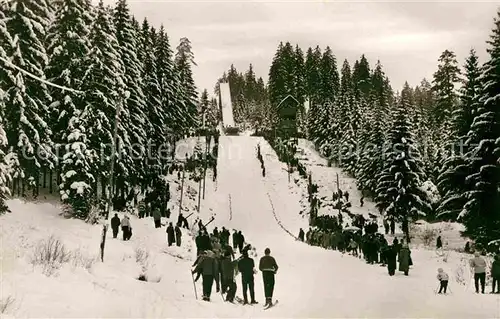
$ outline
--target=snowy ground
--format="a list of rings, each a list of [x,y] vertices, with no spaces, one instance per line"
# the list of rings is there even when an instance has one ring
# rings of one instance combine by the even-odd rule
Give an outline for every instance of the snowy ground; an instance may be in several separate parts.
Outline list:
[[[90,226],[76,220],[66,220],[59,216],[60,208],[51,204],[33,204],[12,200],[8,203],[13,213],[0,217],[1,237],[0,251],[2,271],[0,300],[5,300],[11,295],[14,301],[4,315],[19,317],[84,318],[97,317],[101,318],[230,317],[259,317],[416,318],[491,318],[500,316],[498,295],[477,296],[473,292],[467,272],[461,273],[462,254],[451,252],[446,262],[432,250],[414,249],[412,253],[414,265],[408,278],[400,273],[391,278],[383,267],[368,265],[356,258],[304,244],[295,240],[284,229],[296,234],[298,228],[307,226],[307,221],[299,215],[302,192],[294,182],[288,183],[286,171],[266,142],[258,137],[223,137],[220,142],[217,184],[207,181],[206,198],[202,203],[200,215],[205,221],[215,213],[216,218],[212,226],[225,226],[242,230],[247,240],[256,247],[260,257],[265,247],[270,247],[280,267],[276,279],[275,297],[281,301],[277,307],[263,312],[261,305],[246,307],[224,303],[214,290],[211,303],[195,300],[190,270],[194,253],[187,233],[183,235],[183,248],[166,247],[165,229],[154,229],[152,220],[138,220],[132,216],[133,236],[130,242],[113,239],[108,231],[105,261],[91,263],[88,258],[95,258],[98,252],[101,226]],[[44,275],[41,269],[30,264],[30,257],[37,244],[52,234],[61,239],[69,251],[79,251],[76,257],[51,276]],[[436,270],[442,266],[454,280],[456,273],[465,286],[452,280],[450,284],[452,295],[436,296],[433,292],[437,285]],[[266,177],[262,177],[259,163],[256,157],[256,147],[259,142],[266,166]],[[257,300],[264,303],[262,281],[259,273],[255,282]],[[151,283],[136,280],[144,267]],[[193,210],[196,196],[191,196],[185,209]],[[356,192],[346,188],[350,192],[356,207]],[[367,205],[360,209],[364,214],[373,208]],[[241,280],[237,277],[238,293],[241,297]],[[173,209],[172,222],[177,219],[177,211]],[[320,171],[312,175],[326,179]],[[148,258],[144,258],[143,251],[148,251]],[[199,295],[202,283],[197,283]]]
[[[361,214],[368,218],[370,213],[379,217],[379,214],[373,202],[365,198],[363,208],[360,203],[361,193],[357,188],[355,179],[349,176],[339,168],[334,166],[328,167],[326,159],[322,157],[315,149],[313,143],[307,140],[299,139],[297,150],[299,161],[306,166],[308,172],[311,173],[313,183],[317,184],[319,197],[322,202],[322,206],[319,211],[319,215],[337,215],[339,211],[333,208],[332,194],[337,191],[338,188],[344,192],[347,191],[349,194],[349,200],[352,205],[350,212],[357,215]],[[349,222],[350,218],[347,214],[343,214],[344,220]],[[338,176],[339,185],[337,185],[337,174]]]

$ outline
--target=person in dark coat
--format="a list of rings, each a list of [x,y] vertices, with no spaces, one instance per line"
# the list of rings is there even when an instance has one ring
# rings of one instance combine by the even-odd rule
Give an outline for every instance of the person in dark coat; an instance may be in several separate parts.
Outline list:
[[[244,304],[248,304],[247,290],[250,290],[251,304],[255,304],[259,303],[255,300],[254,283],[254,278],[255,268],[254,260],[248,256],[248,252],[243,250],[243,257],[239,260],[238,265],[238,269],[241,274],[244,300]]]
[[[492,289],[491,293],[495,293],[495,289],[496,287],[496,293],[500,295],[500,254],[496,254],[494,258],[494,260],[491,267],[492,285]]]
[[[213,231],[213,235],[216,237],[219,237],[219,232],[217,227],[215,227]]]
[[[389,229],[390,227],[388,222],[387,219],[385,219],[383,220],[383,224],[384,230],[386,235],[389,234]]]
[[[225,300],[229,302],[233,302],[234,300],[237,289],[237,285],[235,281],[235,272],[237,265],[238,261],[233,261],[230,251],[225,251],[224,256],[221,261],[221,272],[222,276],[221,279],[221,283],[222,293],[227,295]]]
[[[175,225],[181,226],[183,223],[184,217],[182,213],[180,213],[178,217],[177,224]]]
[[[436,249],[438,249],[442,248],[443,245],[442,242],[441,236],[438,236],[436,242]]]
[[[236,230],[235,229],[232,235],[233,250],[234,248],[235,250],[238,246],[238,234]]]
[[[238,246],[240,253],[242,252],[245,241],[245,239],[241,231],[239,231],[238,234]]]
[[[155,208],[153,212],[153,216],[155,228],[161,228],[161,213],[159,209],[157,208]]]
[[[168,227],[167,228],[166,233],[167,231],[167,241],[169,246],[172,246],[173,243],[175,243],[175,234],[173,226],[171,222],[170,222]]]
[[[396,275],[395,274],[395,272],[397,265],[396,266],[397,254],[396,248],[393,244],[393,246],[388,246],[385,252],[385,257],[387,265],[388,272],[390,276]]]
[[[205,229],[204,231],[203,229],[200,241],[201,246],[201,250],[212,250],[212,244],[209,236]]]
[[[196,267],[192,272],[193,274],[197,273],[201,273],[203,282],[203,295],[202,299],[205,301],[210,301],[211,292],[212,292],[213,283],[215,280],[216,286],[216,292],[220,292],[219,266],[213,252],[209,250],[207,250],[196,266]]]
[[[394,235],[395,233],[395,222],[394,218],[391,218],[390,223],[390,227],[391,235]]]
[[[304,235],[305,235],[303,230],[304,229],[300,228],[298,237],[300,241],[304,242]]]
[[[117,238],[118,232],[119,232],[119,228],[121,224],[120,219],[116,213],[112,219],[111,217],[111,226],[113,234],[113,238]]]
[[[272,305],[272,300],[275,282],[275,275],[278,269],[278,266],[275,259],[270,254],[270,249],[266,247],[265,251],[265,255],[260,259],[259,266],[259,270],[262,272],[264,287],[266,302],[265,306]]]
[[[175,241],[178,247],[182,246],[181,245],[181,242],[182,232],[178,224],[177,226],[176,224],[175,229]]]
[[[399,251],[399,271],[403,271],[405,275],[408,276],[410,263],[411,256],[411,252],[407,244],[403,244],[400,250]]]

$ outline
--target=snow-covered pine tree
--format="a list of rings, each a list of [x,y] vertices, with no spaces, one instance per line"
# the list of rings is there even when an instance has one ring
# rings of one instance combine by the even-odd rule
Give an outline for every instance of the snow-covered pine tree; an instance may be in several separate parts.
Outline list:
[[[436,101],[432,111],[433,125],[433,129],[435,133],[436,142],[442,145],[449,142],[451,133],[451,124],[452,114],[456,107],[457,106],[458,98],[455,86],[459,81],[460,70],[457,62],[455,52],[446,49],[439,58],[438,70],[434,73],[433,86],[432,88],[436,95]]]
[[[37,190],[38,184],[38,178],[42,167],[52,168],[56,161],[51,137],[52,133],[47,122],[48,109],[47,104],[51,101],[46,85],[37,80],[27,76],[17,69],[11,69],[8,76],[1,80],[6,93],[5,100],[5,129],[9,143],[17,157],[14,177],[16,181],[24,180]],[[6,18],[5,23],[12,40],[2,39],[2,45],[13,64],[43,79],[45,78],[44,71],[47,64],[47,57],[44,45],[44,41],[50,15],[47,0],[39,0],[27,1],[15,0],[2,4]],[[2,64],[2,68],[8,67]]]
[[[181,38],[175,56],[175,66],[174,71],[178,74],[181,88],[181,92],[182,102],[185,108],[185,112],[187,116],[185,125],[185,129],[190,130],[196,128],[199,124],[199,118],[197,112],[197,107],[198,95],[196,86],[193,79],[192,66],[196,66],[194,59],[194,55],[192,51],[191,43],[188,38]]]
[[[467,202],[459,216],[459,220],[465,224],[466,228],[465,234],[471,236],[477,243],[486,244],[492,240],[500,238],[500,192],[499,188],[500,182],[500,9],[495,20],[495,25],[488,42],[490,46],[487,51],[489,55],[488,61],[484,64],[480,78],[481,86],[479,94],[479,105],[476,111],[474,120],[471,126],[466,144],[471,146],[471,151],[466,155],[468,163],[467,168],[469,175],[466,179],[468,190],[464,195]]]
[[[356,173],[358,187],[364,191],[368,191],[371,195],[375,194],[378,182],[377,175],[382,171],[384,164],[381,156],[383,144],[385,138],[386,124],[384,120],[384,116],[389,109],[388,98],[383,96],[390,93],[387,91],[379,91],[374,88],[370,107],[366,109],[362,116],[358,146],[360,153],[358,167]],[[380,105],[380,103],[385,103],[385,105]],[[375,75],[372,79],[376,79]]]
[[[159,156],[159,151],[165,146],[167,141],[166,126],[167,125],[162,107],[161,98],[161,92],[156,65],[155,49],[153,40],[155,39],[156,35],[146,19],[144,19],[141,32],[140,50],[143,55],[143,75],[144,91],[146,98],[148,124],[146,125],[148,137],[148,142],[150,146],[148,153],[148,166],[147,173],[151,182],[155,180],[161,172],[162,166]]]
[[[340,98],[339,109],[343,110],[341,114],[343,117],[343,122],[341,122],[341,132],[339,140],[339,148],[337,153],[339,157],[337,160],[340,166],[346,170],[350,174],[354,177],[357,168],[359,157],[358,134],[361,122],[360,103],[355,98],[353,92],[348,91],[341,95]]]
[[[184,120],[185,115],[177,98],[177,93],[179,89],[179,83],[174,75],[173,52],[170,47],[169,39],[162,24],[156,36],[155,49],[157,76],[160,87],[161,108],[165,115],[166,127],[168,134],[175,138],[171,142],[175,142],[175,139],[179,137],[176,133],[180,133],[180,129]]]
[[[130,120],[128,124],[127,131],[130,141],[130,145],[126,145],[122,152],[129,152],[134,159],[134,166],[129,168],[128,176],[123,172],[117,171],[117,187],[122,196],[125,196],[125,191],[131,183],[136,185],[140,183],[144,180],[145,168],[143,157],[145,150],[147,139],[146,127],[147,117],[145,113],[146,107],[146,99],[143,92],[142,66],[137,57],[137,40],[139,36],[134,28],[126,0],[118,0],[114,10],[114,20],[116,35],[120,48],[120,56],[125,68],[125,84],[130,94],[125,107],[130,116]]]
[[[333,122],[333,117],[339,115],[334,113],[334,104],[338,98],[339,84],[339,75],[337,69],[335,56],[333,54],[329,46],[327,47],[319,63],[319,72],[320,78],[318,100],[319,104],[314,107],[319,108],[314,124],[317,135],[315,141],[325,152],[323,155],[330,156],[330,148],[329,141],[338,137],[338,128]]]
[[[414,141],[411,119],[408,115],[408,111],[413,107],[408,96],[402,95],[392,114],[393,120],[383,152],[384,169],[378,175],[377,198],[376,196],[377,207],[388,215],[393,216],[403,224],[403,230],[408,241],[410,240],[409,233],[409,223],[420,216],[424,216],[430,209],[425,193],[420,190],[422,173],[422,165],[420,159],[420,155]]]
[[[464,156],[470,151],[465,143],[469,131],[473,122],[475,110],[478,108],[478,94],[480,90],[480,81],[479,83],[480,69],[478,63],[478,58],[474,50],[471,50],[469,56],[466,60],[464,67],[465,71],[465,77],[460,93],[460,102],[453,114],[452,139],[453,147],[452,151],[443,164],[438,180],[438,187],[443,196],[438,211],[439,216],[448,219],[456,219],[467,201],[467,197],[463,196],[467,190],[466,179],[468,175],[467,166],[468,159]]]
[[[79,110],[75,110],[73,117],[69,120],[67,133],[63,135],[68,139],[65,148],[65,153],[61,161],[62,166],[61,173],[60,195],[63,203],[70,205],[72,209],[72,215],[78,218],[85,219],[88,215],[92,206],[92,201],[94,178],[91,172],[92,168],[92,160],[95,156],[92,151],[87,148],[88,141],[86,137],[85,130],[86,123],[83,119],[86,115]]]
[[[354,94],[357,100],[363,99],[368,100],[372,86],[371,81],[371,75],[369,63],[364,54],[360,57],[360,60],[355,63],[352,73],[352,80],[354,87]]]
[[[314,141],[319,135],[319,126],[317,122],[320,115],[321,105],[319,99],[319,92],[321,80],[320,68],[321,58],[322,57],[320,48],[316,47],[317,48],[313,51],[312,47],[307,50],[305,64],[306,95],[309,102],[309,109],[307,117],[307,127],[309,138]],[[316,146],[320,146],[317,143]]]
[[[109,169],[116,109],[120,107],[117,142],[118,145],[130,145],[127,129],[130,118],[128,111],[124,106],[123,98],[125,89],[124,78],[124,69],[119,51],[119,46],[110,9],[104,6],[101,0],[96,8],[96,16],[90,34],[91,51],[89,53],[90,65],[83,79],[82,89],[86,94],[85,100],[87,108],[92,108],[87,113],[87,121],[86,134],[89,148],[100,151],[99,160],[92,160],[92,173],[96,180],[100,179],[100,184],[102,188],[101,194],[105,194],[110,172]],[[120,156],[115,157],[115,168],[121,172],[134,165],[130,155],[122,152]],[[97,187],[93,185],[96,191]]]
[[[4,66],[0,68],[0,94],[0,215],[1,215],[8,211],[8,207],[6,206],[5,199],[10,195],[10,191],[8,185],[11,179],[10,168],[5,160],[5,152],[8,146],[8,141],[6,133],[4,129],[4,124],[3,120],[5,112],[5,103],[4,105],[5,94],[4,87],[6,79],[11,76],[11,69],[3,64],[5,62],[0,62]],[[6,12],[6,3],[0,1],[0,58],[4,59],[8,59],[7,51],[4,48],[4,46],[10,46],[12,39],[5,23],[5,17],[4,12]]]

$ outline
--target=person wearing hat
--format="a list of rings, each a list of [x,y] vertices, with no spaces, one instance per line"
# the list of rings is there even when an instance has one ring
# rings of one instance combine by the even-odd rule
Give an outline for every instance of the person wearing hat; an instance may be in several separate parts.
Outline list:
[[[226,297],[226,301],[230,302],[234,302],[235,294],[236,294],[237,286],[235,280],[235,272],[237,261],[233,261],[231,254],[231,252],[226,250],[223,257],[221,261],[221,274],[222,272],[221,284],[222,292],[223,294],[227,292]]]
[[[266,254],[260,260],[259,265],[259,269],[262,273],[264,285],[265,294],[266,302],[265,306],[272,306],[272,300],[275,282],[275,275],[278,269],[278,266],[275,259],[270,254],[271,252],[269,248],[266,248],[264,253]]]
[[[474,277],[476,293],[479,293],[479,282],[481,285],[481,291],[484,295],[485,291],[486,267],[486,262],[479,252],[475,252],[474,254],[474,258],[470,260],[470,266],[474,271]]]
[[[441,268],[438,268],[438,272],[437,279],[439,280],[440,284],[439,292],[438,293],[440,294],[444,292],[446,294],[449,278],[448,274]]]
[[[255,300],[254,283],[254,278],[255,268],[254,260],[248,256],[248,251],[243,249],[242,254],[242,258],[238,262],[238,269],[241,274],[244,302],[244,304],[248,304],[247,290],[250,290],[251,304],[255,304],[259,303]]]
[[[197,273],[201,273],[202,277],[203,295],[202,299],[205,301],[210,301],[211,292],[212,292],[213,283],[215,280],[216,286],[216,291],[219,292],[220,290],[219,275],[219,266],[214,254],[211,250],[207,250],[199,260],[195,268],[192,272],[193,274]]]

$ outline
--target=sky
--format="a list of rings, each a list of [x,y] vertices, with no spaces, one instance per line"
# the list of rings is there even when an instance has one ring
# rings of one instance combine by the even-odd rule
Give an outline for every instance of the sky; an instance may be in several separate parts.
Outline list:
[[[270,64],[280,41],[298,44],[305,52],[308,47],[319,45],[322,49],[329,45],[337,58],[339,69],[345,58],[352,64],[364,53],[373,67],[379,59],[395,90],[399,90],[407,80],[414,87],[425,77],[430,80],[436,69],[438,56],[446,49],[453,50],[457,55],[458,61],[462,66],[471,48],[475,48],[482,62],[487,58],[487,43],[500,2],[490,1],[455,1],[451,2],[423,1],[416,2],[344,1],[205,1],[128,0],[131,12],[141,22],[146,16],[150,23],[158,28],[163,23],[169,36],[172,49],[177,46],[181,37],[187,37],[191,41],[197,65],[193,69],[196,84],[199,90],[207,89],[212,94],[216,80],[233,64],[240,71],[245,71],[251,62],[257,75],[267,81]],[[107,4],[113,4],[115,0],[103,0]]]

